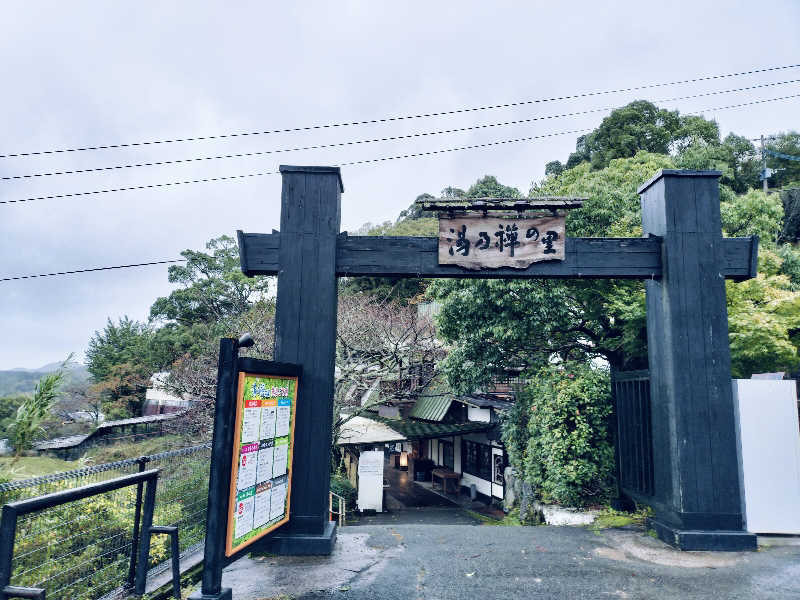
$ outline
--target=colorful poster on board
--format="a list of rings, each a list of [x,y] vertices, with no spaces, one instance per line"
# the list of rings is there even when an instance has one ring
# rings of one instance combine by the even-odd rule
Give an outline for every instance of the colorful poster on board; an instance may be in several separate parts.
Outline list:
[[[230,511],[225,555],[229,556],[288,521],[291,484],[291,467],[298,378],[293,376],[256,374],[240,372],[239,376],[230,493]]]

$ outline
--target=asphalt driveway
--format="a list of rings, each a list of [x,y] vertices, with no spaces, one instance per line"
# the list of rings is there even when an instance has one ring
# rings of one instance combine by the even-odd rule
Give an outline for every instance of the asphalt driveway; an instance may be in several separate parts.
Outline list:
[[[800,598],[800,546],[773,546],[747,553],[719,553],[679,552],[646,535],[641,529],[592,530],[569,527],[510,527],[464,524],[386,524],[344,528],[340,530],[335,553],[329,557],[257,557],[241,559],[225,570],[224,585],[233,588],[233,600],[264,600],[285,594],[298,600],[337,598],[344,600],[481,599],[596,599],[600,598],[748,600]]]

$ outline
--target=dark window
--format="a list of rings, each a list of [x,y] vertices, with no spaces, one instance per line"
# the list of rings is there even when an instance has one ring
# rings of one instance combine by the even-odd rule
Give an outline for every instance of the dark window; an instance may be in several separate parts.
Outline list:
[[[462,471],[488,481],[492,480],[491,446],[475,442],[468,440],[462,440]]]
[[[442,449],[442,464],[447,468],[454,471],[454,447],[452,442],[439,442]]]

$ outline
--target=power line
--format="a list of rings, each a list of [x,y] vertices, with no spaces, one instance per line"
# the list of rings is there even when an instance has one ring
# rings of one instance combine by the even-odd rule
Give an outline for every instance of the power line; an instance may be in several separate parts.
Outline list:
[[[286,133],[383,123],[405,120],[434,117],[513,107],[634,91],[736,77],[783,70],[800,67],[800,63],[738,72],[705,76],[687,79],[608,90],[585,92],[562,96],[512,102],[501,104],[462,108],[451,110],[346,122],[322,124],[257,131],[237,132],[222,134],[113,144],[1,154],[0,158],[22,157],[63,153],[124,148],[150,145],[200,141],[238,137]]]
[[[324,144],[239,153],[148,162],[69,170],[0,177],[0,180],[13,180],[89,173],[194,162],[258,156],[297,151],[304,151],[398,140],[463,132],[496,127],[528,123],[537,121],[584,115],[612,110],[617,107],[603,107],[600,108],[493,123],[401,135]],[[672,102],[778,86],[800,82],[800,78],[783,81],[695,94],[651,101],[655,103]]]
[[[88,191],[67,193],[0,201],[0,204],[22,203],[42,200],[55,199],[149,189],[168,187],[199,183],[205,183],[258,177],[280,173],[279,171],[266,171],[246,174],[195,179],[189,180],[131,186]],[[591,131],[591,129],[578,129],[498,141],[486,143],[461,146],[432,151],[397,155],[342,163],[334,166],[349,166],[400,159],[411,158],[500,145],[530,141],[538,139]],[[800,93],[775,98],[765,99],[721,107],[705,109],[691,114],[737,108],[800,97]]]
[[[279,174],[278,170],[246,174],[179,181],[163,183],[133,186],[53,195],[0,201],[0,204],[20,203],[40,200],[53,199],[128,191],[175,186],[197,183],[202,183],[259,177],[268,175]],[[410,154],[351,162],[341,163],[334,166],[347,166],[359,164],[419,156],[483,147],[490,145],[504,144],[583,132],[590,129],[573,130],[509,140],[487,144],[472,145],[429,152]]]
[[[156,261],[132,264],[91,268],[81,269],[59,272],[36,274],[11,277],[0,278],[0,282],[4,282],[37,278],[41,278],[91,272],[113,270],[140,267],[173,263],[186,262],[185,258],[184,259],[168,260]]]

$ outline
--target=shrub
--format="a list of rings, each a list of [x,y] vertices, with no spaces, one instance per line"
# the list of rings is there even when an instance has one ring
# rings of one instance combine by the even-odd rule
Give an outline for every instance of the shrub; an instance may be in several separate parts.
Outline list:
[[[533,486],[535,493],[543,502],[574,506],[605,502],[609,499],[614,462],[614,454],[608,430],[608,420],[611,410],[609,372],[582,363],[568,362],[542,368],[531,380],[530,384],[519,393],[517,406],[507,414],[504,424],[504,438],[512,464],[525,480]]]
[[[355,488],[350,482],[345,475],[339,474],[332,474],[330,482],[330,491],[341,496],[345,499],[347,512],[352,512],[356,510],[357,506],[357,492]],[[334,510],[338,509],[335,501],[334,503]]]

